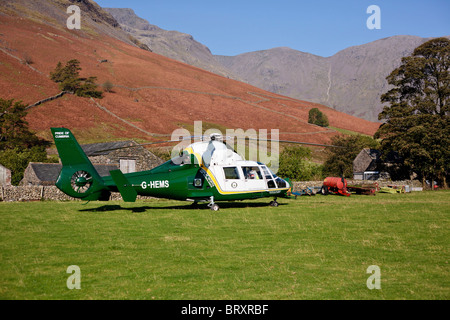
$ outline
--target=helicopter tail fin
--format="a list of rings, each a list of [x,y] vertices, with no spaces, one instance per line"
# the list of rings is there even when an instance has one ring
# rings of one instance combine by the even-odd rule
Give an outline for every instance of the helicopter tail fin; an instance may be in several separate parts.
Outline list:
[[[136,191],[131,184],[120,170],[112,170],[114,171],[110,171],[111,176],[117,187],[121,195],[123,200],[126,202],[135,202],[137,197],[137,193]]]
[[[105,185],[103,180],[100,176],[83,150],[69,129],[63,128],[51,128],[52,133],[54,140],[62,165],[62,169],[56,182],[56,186],[67,195],[85,200],[109,200],[110,193]]]

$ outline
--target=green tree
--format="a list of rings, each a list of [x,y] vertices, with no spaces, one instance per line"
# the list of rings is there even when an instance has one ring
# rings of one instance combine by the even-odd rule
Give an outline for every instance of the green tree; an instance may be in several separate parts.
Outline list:
[[[371,137],[359,135],[352,135],[350,136],[336,136],[332,138],[332,145],[337,147],[327,147],[327,157],[324,163],[324,174],[327,176],[335,176],[353,177],[353,161],[362,149],[366,148],[379,149],[379,143]]]
[[[79,73],[81,70],[80,63],[77,59],[69,60],[63,68],[61,61],[58,63],[54,71],[50,73],[50,78],[54,81],[59,84],[60,90],[65,91],[71,92],[79,96],[83,97],[87,97],[102,98],[102,92],[97,90],[97,86],[95,82],[97,78],[96,77],[80,78]]]
[[[320,179],[322,178],[322,168],[320,165],[314,164],[310,161],[311,157],[311,150],[304,147],[300,147],[292,146],[284,148],[280,154],[279,161],[279,168],[277,173],[280,177],[289,178],[296,181],[304,181]]]
[[[79,96],[84,97],[102,98],[102,92],[97,90],[97,86],[95,82],[97,78],[95,77],[90,77],[86,79],[80,78],[81,82],[79,86],[75,91],[75,94]]]
[[[12,149],[8,149],[0,152],[0,163],[4,166],[11,170],[11,183],[14,185],[18,185],[23,178],[24,172],[26,168],[30,162],[50,162],[47,157],[46,148],[43,146],[35,146],[28,149],[22,149],[19,147]]]
[[[379,115],[379,119],[385,121],[374,137],[382,139],[381,145],[384,152],[397,151],[411,170],[418,174],[424,185],[426,180],[438,180],[447,188],[450,159],[450,125],[449,121],[450,91],[450,40],[443,38],[436,38],[425,43],[415,49],[411,56],[402,59],[402,64],[387,77],[388,83],[394,87],[381,96],[381,101],[387,104]]]
[[[28,122],[24,119],[27,114],[25,108],[27,107],[21,101],[7,100],[0,98],[0,150],[4,150],[18,147],[24,149],[37,145],[47,145],[46,141],[40,139],[28,129]]]
[[[80,66],[79,67],[80,63],[77,59],[73,59],[68,61],[64,67],[63,67],[61,62],[58,62],[58,63],[54,71],[50,73],[50,79],[58,83],[63,83],[68,80],[79,80],[79,72],[82,70]]]
[[[314,124],[317,125],[324,127],[328,127],[329,126],[329,122],[327,116],[323,113],[317,108],[311,108],[309,112],[308,123]]]
[[[25,109],[27,107],[21,102],[14,102],[14,100],[0,99],[0,163],[11,170],[12,174],[12,184],[17,185],[23,177],[23,173],[30,161],[39,162],[48,162],[47,158],[46,147],[50,145],[49,142],[39,138],[29,130],[27,121],[25,119],[27,113]]]

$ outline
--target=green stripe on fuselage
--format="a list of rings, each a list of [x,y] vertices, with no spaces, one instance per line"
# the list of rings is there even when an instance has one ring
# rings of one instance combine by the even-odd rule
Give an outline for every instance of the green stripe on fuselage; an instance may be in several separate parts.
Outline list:
[[[265,197],[284,197],[288,189],[275,189],[268,191],[240,192],[221,194],[212,181],[212,179],[208,179],[204,170],[197,165],[176,165],[169,161],[151,170],[125,174],[126,179],[135,189],[138,195],[179,200],[194,199],[192,200],[209,199],[212,195],[215,201],[227,201],[251,199],[255,199]],[[103,177],[106,186],[113,192],[118,192],[117,187],[111,177]],[[194,185],[194,179],[201,179],[201,186],[198,187]]]

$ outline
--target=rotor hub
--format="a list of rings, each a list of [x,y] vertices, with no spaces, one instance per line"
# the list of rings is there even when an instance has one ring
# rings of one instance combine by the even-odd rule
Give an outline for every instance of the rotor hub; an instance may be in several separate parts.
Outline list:
[[[71,182],[72,189],[76,192],[80,194],[84,194],[85,193],[91,188],[93,181],[92,176],[87,172],[82,170],[74,173],[72,177]]]
[[[86,178],[87,177],[81,176],[83,177],[78,177],[75,182],[76,186],[82,187],[86,185],[88,181]]]

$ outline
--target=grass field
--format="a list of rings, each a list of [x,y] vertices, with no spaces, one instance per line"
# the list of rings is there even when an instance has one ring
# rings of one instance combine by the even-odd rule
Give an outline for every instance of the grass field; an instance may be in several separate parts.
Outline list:
[[[190,209],[188,203],[164,200],[141,201],[133,204],[120,202],[48,202],[0,203],[0,299],[153,299],[157,300],[212,299],[290,300],[311,299],[450,299],[449,249],[450,235],[450,191],[436,191],[405,194],[341,197],[333,195],[279,199],[280,207],[268,207],[269,199],[221,204],[221,211],[213,212],[208,209]],[[66,282],[70,275],[66,269],[72,265],[79,266],[81,274],[81,289],[68,290]],[[366,283],[371,274],[366,271],[371,264],[380,267],[381,289],[369,290]]]

